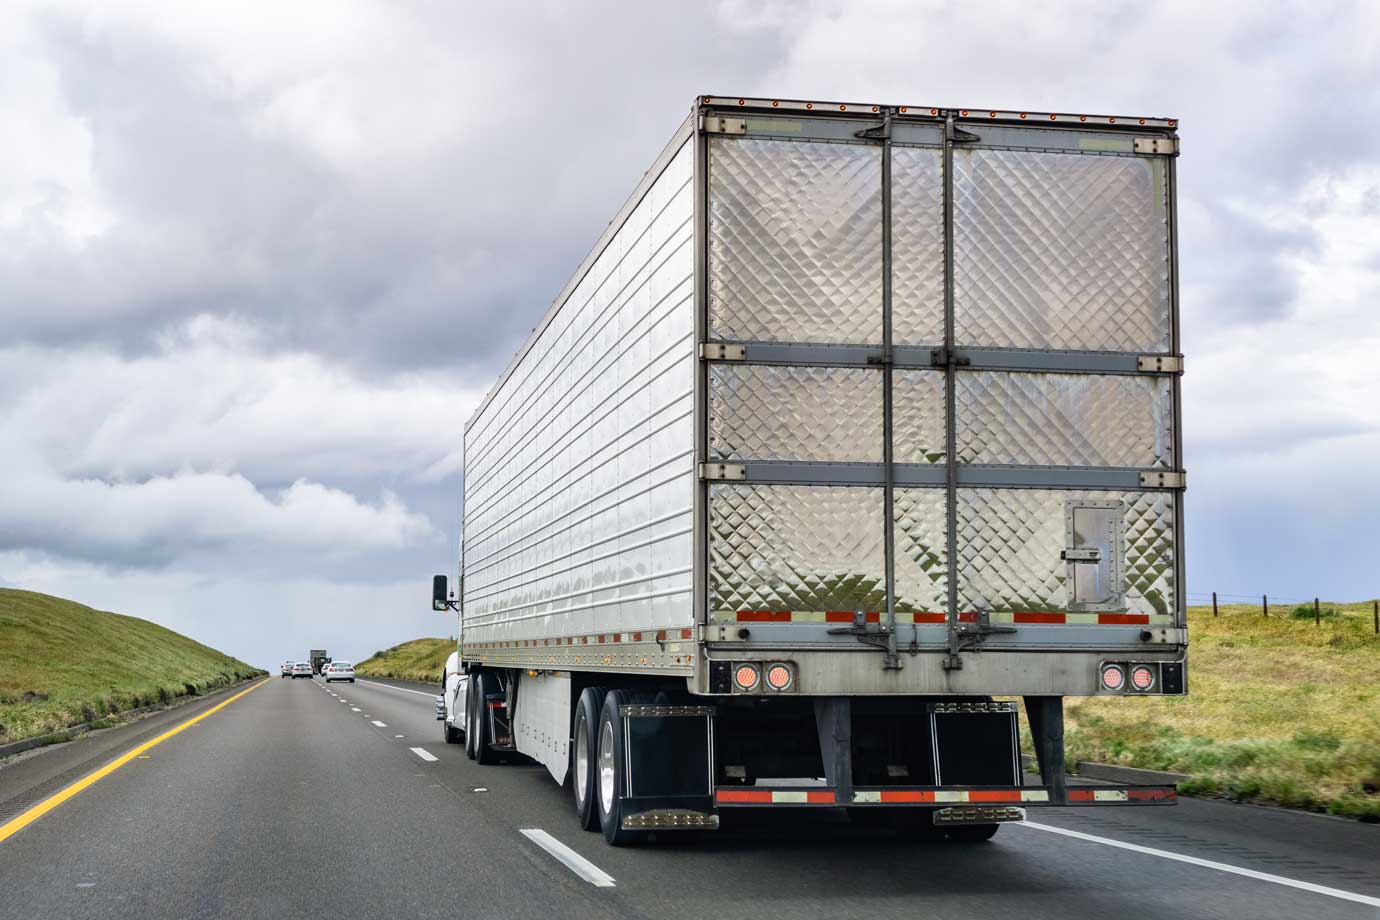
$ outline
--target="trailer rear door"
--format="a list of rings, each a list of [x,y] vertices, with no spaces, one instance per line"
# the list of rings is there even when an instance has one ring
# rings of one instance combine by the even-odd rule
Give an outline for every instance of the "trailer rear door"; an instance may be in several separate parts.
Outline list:
[[[902,644],[945,646],[958,631],[983,627],[983,647],[1134,647],[1147,627],[1181,625],[1178,351],[1174,274],[1172,128],[991,123],[879,112],[865,117],[709,112],[705,120],[705,361],[703,367],[708,622],[745,623],[762,642],[857,647],[853,624],[895,625]]]

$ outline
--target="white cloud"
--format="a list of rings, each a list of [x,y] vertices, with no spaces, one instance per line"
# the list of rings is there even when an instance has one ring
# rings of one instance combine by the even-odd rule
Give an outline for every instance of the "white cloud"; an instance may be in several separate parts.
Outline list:
[[[483,392],[437,371],[364,376],[314,353],[276,350],[261,328],[242,322],[200,317],[159,335],[155,351],[127,358],[95,347],[69,349],[16,346],[1,350],[0,428],[18,445],[30,445],[46,465],[64,476],[130,480],[194,471],[244,475],[251,480],[284,483],[303,478],[357,480],[375,476],[414,475],[444,460],[456,450],[458,428]]]
[[[478,395],[442,377],[409,374],[368,381],[318,356],[293,352],[265,353],[261,333],[245,324],[202,318],[161,336],[157,352],[127,359],[95,348],[68,350],[19,346],[0,350],[0,440],[8,445],[0,491],[0,532],[10,547],[39,546],[79,558],[165,561],[214,547],[238,556],[279,549],[328,558],[444,542],[426,514],[410,509],[380,481],[421,477],[456,453],[457,428]],[[371,501],[326,483],[359,482],[374,496]]]

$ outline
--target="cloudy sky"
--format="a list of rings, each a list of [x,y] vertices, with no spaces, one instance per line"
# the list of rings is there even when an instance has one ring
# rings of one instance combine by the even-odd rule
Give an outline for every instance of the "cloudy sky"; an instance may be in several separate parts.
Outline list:
[[[117,2],[8,4],[0,29],[0,582],[153,619],[264,666],[319,644],[353,658],[410,637],[453,634],[453,621],[427,608],[428,576],[454,569],[461,485],[458,436],[464,420],[701,92],[1181,117],[1181,202],[1190,591],[1361,599],[1380,593],[1380,11],[1376,4],[786,2],[465,4],[446,2]]]

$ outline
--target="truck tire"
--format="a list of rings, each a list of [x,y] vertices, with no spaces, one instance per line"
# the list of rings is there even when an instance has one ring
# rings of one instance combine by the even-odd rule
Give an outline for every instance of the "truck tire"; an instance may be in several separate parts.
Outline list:
[[[602,687],[589,687],[584,689],[578,700],[574,717],[571,754],[571,783],[576,813],[581,827],[587,831],[600,830],[600,819],[596,804],[597,792],[597,730],[605,697],[608,691]]]
[[[475,745],[476,729],[475,703],[478,693],[478,685],[477,674],[470,676],[470,683],[466,697],[466,706],[464,715],[465,723],[465,749],[467,758],[472,761],[476,759]]]
[[[488,695],[492,692],[496,692],[496,680],[490,672],[480,671],[476,676],[475,720],[473,724],[473,738],[474,760],[481,765],[490,765],[498,762],[498,755],[491,749],[490,722],[488,715]],[[471,731],[467,730],[467,739]]]
[[[606,695],[597,726],[596,799],[599,822],[607,842],[614,846],[636,845],[646,840],[648,832],[627,830],[622,827],[627,756],[619,711],[621,705],[642,701],[637,694],[621,690],[611,690]]]
[[[450,720],[447,719],[442,721],[443,727],[443,736],[446,744],[458,744],[461,740],[460,731],[455,728]]]
[[[943,829],[934,827],[932,816],[932,810],[928,808],[902,807],[879,807],[874,806],[848,808],[847,812],[850,822],[856,826],[872,829],[887,829],[895,831],[899,836],[934,839],[938,839],[943,836]]]

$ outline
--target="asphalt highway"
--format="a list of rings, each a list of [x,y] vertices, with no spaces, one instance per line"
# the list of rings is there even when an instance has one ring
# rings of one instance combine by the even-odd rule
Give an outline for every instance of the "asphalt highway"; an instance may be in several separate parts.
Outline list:
[[[833,810],[734,814],[723,830],[690,840],[669,834],[641,849],[615,849],[577,826],[569,798],[540,767],[524,764],[477,766],[444,740],[433,713],[434,687],[397,682],[339,683],[271,678],[242,695],[227,694],[0,765],[0,918],[188,918],[292,916],[446,918],[913,918],[1380,918],[1380,827],[1295,812],[1188,799],[1173,807],[1030,810],[1029,826],[1006,826],[987,844],[923,843],[854,827]],[[125,756],[128,760],[35,818],[33,812],[102,766]]]

